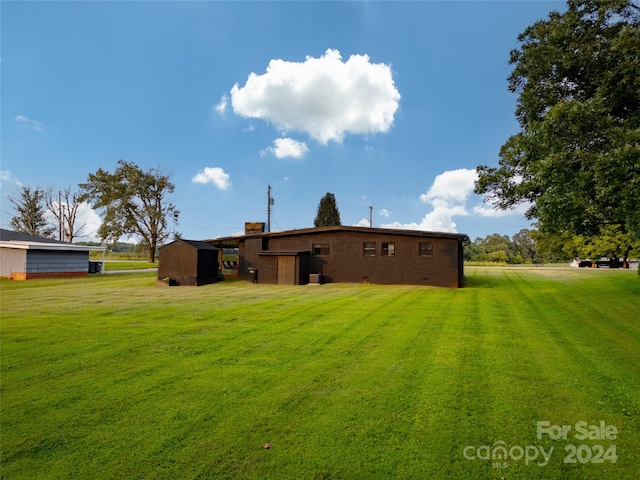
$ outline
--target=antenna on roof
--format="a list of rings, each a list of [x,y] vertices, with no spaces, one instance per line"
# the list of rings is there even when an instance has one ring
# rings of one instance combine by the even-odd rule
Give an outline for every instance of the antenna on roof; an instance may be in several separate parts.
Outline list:
[[[267,232],[270,232],[271,218],[271,207],[274,203],[274,200],[271,196],[271,187],[272,186],[268,185],[268,206],[267,211],[268,215],[267,228]]]
[[[369,208],[369,212],[370,228],[372,228],[373,227],[372,222],[372,212],[373,206],[370,205]]]

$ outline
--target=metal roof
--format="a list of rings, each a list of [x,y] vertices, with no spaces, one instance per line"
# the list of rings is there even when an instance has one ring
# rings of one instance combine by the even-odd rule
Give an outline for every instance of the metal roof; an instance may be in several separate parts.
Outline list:
[[[78,245],[48,238],[35,236],[25,233],[2,229],[0,229],[0,247],[7,248],[29,250],[64,250],[81,251],[104,250],[104,247]]]
[[[69,243],[49,238],[31,235],[26,233],[13,231],[4,229],[0,229],[0,241],[11,241],[24,242],[41,243],[45,243],[62,244],[69,245]]]
[[[217,247],[213,246],[212,244],[201,241],[182,239],[176,239],[176,240],[168,244],[162,246],[161,248],[180,242],[185,243],[197,249],[202,250],[217,250]]]

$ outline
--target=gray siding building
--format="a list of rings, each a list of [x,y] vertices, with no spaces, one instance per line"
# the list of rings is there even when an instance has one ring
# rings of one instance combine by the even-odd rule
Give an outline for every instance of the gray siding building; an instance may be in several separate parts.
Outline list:
[[[80,276],[88,275],[89,267],[89,251],[97,249],[93,247],[76,245],[8,230],[0,229],[0,277],[9,278],[16,280],[25,280],[37,278],[46,278]]]

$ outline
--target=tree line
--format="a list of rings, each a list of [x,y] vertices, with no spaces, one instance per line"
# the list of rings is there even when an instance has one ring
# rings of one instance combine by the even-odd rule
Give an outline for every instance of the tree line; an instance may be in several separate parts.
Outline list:
[[[514,264],[536,264],[568,262],[576,258],[589,259],[595,261],[601,258],[621,257],[627,259],[640,257],[640,240],[630,238],[628,234],[621,234],[619,227],[615,226],[608,229],[608,234],[595,237],[574,236],[566,233],[558,234],[546,234],[538,230],[522,229],[512,237],[495,233],[488,235],[483,238],[478,237],[464,249],[464,259],[468,262],[499,263]]]

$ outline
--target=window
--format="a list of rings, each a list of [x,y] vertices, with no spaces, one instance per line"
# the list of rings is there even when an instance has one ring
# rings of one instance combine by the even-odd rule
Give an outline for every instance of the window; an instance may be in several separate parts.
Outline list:
[[[366,256],[375,256],[376,254],[376,246],[375,242],[364,242],[363,245],[363,255]]]
[[[382,256],[395,256],[395,243],[384,243],[383,241],[382,246]]]
[[[418,251],[419,256],[431,256],[433,255],[433,251],[432,242],[420,242],[419,245],[419,253]]]
[[[314,243],[312,246],[312,250],[314,254],[322,256],[328,256],[330,253],[330,244],[328,243]]]

